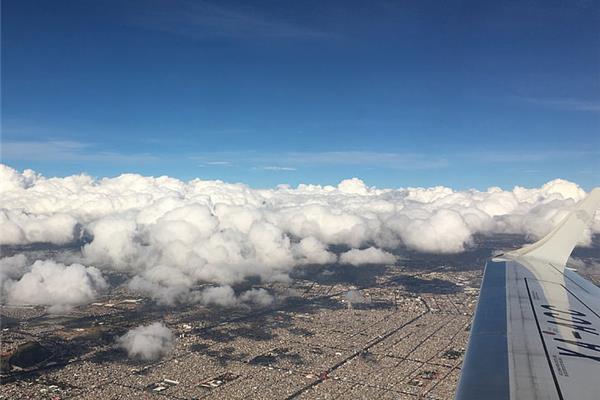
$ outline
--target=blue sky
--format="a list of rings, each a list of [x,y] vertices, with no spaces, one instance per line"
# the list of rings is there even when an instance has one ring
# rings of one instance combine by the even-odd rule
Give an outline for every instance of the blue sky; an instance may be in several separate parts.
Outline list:
[[[558,177],[575,181],[587,189],[600,183],[600,3],[595,1],[420,1],[400,2],[378,1],[238,1],[22,1],[2,1],[2,162],[19,169],[32,168],[50,176],[85,172],[95,176],[113,176],[123,172],[243,182],[258,187],[305,182],[329,184],[354,175],[379,187],[448,185],[456,188],[523,185],[535,186]]]

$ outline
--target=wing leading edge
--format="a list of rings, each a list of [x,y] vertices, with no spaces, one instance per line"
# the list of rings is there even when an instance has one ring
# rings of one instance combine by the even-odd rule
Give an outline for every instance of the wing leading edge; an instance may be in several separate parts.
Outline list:
[[[534,244],[496,258],[486,264],[480,295],[470,334],[469,344],[456,396],[456,400],[537,399],[597,399],[600,389],[600,289],[565,267],[566,261],[600,203],[600,187],[590,193],[550,234]]]

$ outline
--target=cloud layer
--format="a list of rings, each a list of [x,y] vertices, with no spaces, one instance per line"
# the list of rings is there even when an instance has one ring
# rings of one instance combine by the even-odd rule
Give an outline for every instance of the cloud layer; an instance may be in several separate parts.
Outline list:
[[[62,276],[76,276],[84,282],[94,282],[95,270],[85,266],[125,272],[131,276],[130,289],[153,294],[156,299],[165,303],[191,300],[220,304],[246,302],[266,303],[265,296],[254,294],[235,296],[228,287],[249,277],[258,277],[265,281],[286,280],[291,269],[298,265],[335,263],[354,264],[393,263],[396,257],[391,253],[402,244],[412,250],[440,253],[460,252],[470,245],[475,234],[515,233],[528,235],[532,240],[541,237],[566,214],[567,209],[586,195],[577,184],[558,179],[534,189],[515,187],[511,192],[499,189],[456,191],[446,187],[389,189],[371,188],[356,178],[345,180],[336,186],[303,185],[293,188],[284,185],[270,190],[256,190],[244,185],[197,179],[187,182],[168,177],[146,177],[128,173],[114,178],[94,179],[85,175],[56,178],[46,178],[30,170],[20,172],[0,164],[0,245],[21,245],[41,242],[64,244],[85,240],[77,266],[51,266]],[[217,284],[215,293],[194,291],[194,286],[203,283]],[[587,234],[600,233],[600,216],[596,216],[593,227]],[[14,265],[0,275],[14,279]],[[340,256],[331,249],[338,246],[347,248]],[[84,291],[80,298],[91,298],[94,291]],[[36,274],[41,274],[41,267],[35,267]],[[60,298],[66,304],[73,304],[70,300]]]

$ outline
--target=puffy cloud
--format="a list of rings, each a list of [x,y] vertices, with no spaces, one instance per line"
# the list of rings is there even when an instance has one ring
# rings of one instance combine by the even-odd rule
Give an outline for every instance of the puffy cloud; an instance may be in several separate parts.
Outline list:
[[[190,281],[188,280],[183,284],[173,284],[168,280],[163,283],[158,282],[143,276],[136,275],[129,281],[128,286],[129,290],[142,294],[151,298],[159,304],[164,305],[174,305],[177,303],[181,303],[192,302],[194,298],[193,294],[190,288]]]
[[[0,192],[18,191],[30,187],[35,183],[40,176],[28,168],[21,173],[3,164],[0,164]]]
[[[65,244],[71,242],[76,239],[75,232],[77,221],[75,218],[67,214],[59,213],[48,215],[31,214],[18,210],[0,210],[0,244],[9,245],[13,245],[33,243],[42,243]]]
[[[562,179],[556,179],[549,182],[542,186],[541,191],[545,197],[550,197],[556,195],[560,199],[568,199],[566,198],[574,199],[581,198],[585,196],[585,192],[576,184]]]
[[[340,256],[340,263],[345,264],[357,265],[370,264],[390,264],[396,262],[396,257],[390,253],[370,246],[369,248],[361,250],[357,249],[353,249],[343,253]]]
[[[77,305],[89,303],[95,299],[100,291],[106,288],[107,284],[99,270],[93,267],[88,267],[78,264],[66,265],[49,260],[38,260],[31,267],[30,271],[25,273],[17,280],[8,280],[4,286],[9,304],[31,304],[51,306],[49,311],[61,311]],[[22,260],[11,260],[12,267],[22,268]]]
[[[266,290],[261,288],[257,289],[251,289],[241,293],[238,297],[230,286],[225,285],[223,286],[211,287],[203,289],[203,290],[196,294],[196,299],[206,305],[215,305],[223,307],[232,307],[240,305],[244,303],[251,306],[262,307],[268,306],[274,302],[273,296]]]
[[[203,290],[200,295],[201,301],[205,304],[209,305],[212,304],[224,307],[228,307],[235,306],[238,302],[233,289],[229,286],[221,286],[217,287],[211,287]]]
[[[170,353],[174,346],[174,340],[173,335],[170,329],[160,322],[156,322],[146,326],[140,326],[130,330],[124,335],[117,339],[117,346],[126,350],[129,357],[148,361],[160,359]]]
[[[0,293],[4,293],[5,289],[4,288],[5,283],[11,282],[12,280],[16,280],[21,278],[25,273],[29,271],[27,258],[22,254],[18,254],[10,257],[5,257],[0,259]]]
[[[340,182],[337,187],[340,192],[350,194],[356,194],[365,195],[369,193],[367,188],[363,181],[357,178],[353,178],[351,179],[347,179]]]
[[[265,289],[259,288],[261,289],[252,289],[245,292],[240,295],[239,298],[242,302],[249,303],[261,307],[265,307],[270,305],[275,301],[272,295],[268,293]]]
[[[472,233],[463,217],[459,212],[449,209],[440,209],[424,217],[418,216],[411,217],[402,215],[390,221],[390,225],[399,233],[403,241],[407,246],[421,251],[428,252],[442,253],[449,252],[459,252],[464,249],[464,245],[470,241]]]
[[[584,197],[585,193],[577,184],[558,179],[537,188],[523,188],[456,191],[446,187],[387,189],[371,188],[356,177],[343,181],[337,186],[301,185],[295,188],[284,185],[271,189],[256,190],[244,185],[196,179],[186,182],[167,177],[147,177],[131,174],[99,179],[78,175],[62,178],[46,178],[28,170],[21,172],[0,164],[0,245],[20,245],[41,242],[64,244],[86,238],[78,263],[125,272],[131,277],[129,288],[149,295],[161,303],[170,304],[185,301],[204,301],[215,304],[210,294],[197,290],[198,285],[210,283],[222,288],[214,297],[223,304],[230,302],[245,303],[226,288],[250,277],[258,277],[266,281],[286,280],[290,271],[297,265],[334,263],[339,260],[334,251],[338,245],[351,248],[339,257],[341,263],[393,263],[393,256],[388,252],[401,244],[415,250],[442,253],[460,252],[470,245],[474,234],[514,233],[528,235],[533,240],[545,235],[565,214],[565,210]],[[600,214],[587,234],[600,233]]]
[[[352,304],[358,303],[362,303],[366,300],[365,299],[359,291],[355,289],[351,289],[344,294],[345,299],[350,303]]]
[[[129,281],[128,288],[133,291],[148,296],[154,300],[159,304],[170,305],[174,305],[178,303],[200,303],[208,306],[235,307],[245,304],[250,306],[259,307],[268,306],[274,302],[274,298],[269,292],[264,289],[253,289],[243,292],[238,297],[231,286],[227,285],[207,287],[201,290],[194,289],[190,284],[188,277],[180,273],[179,276],[170,281],[159,281],[150,279],[145,276],[135,276]]]
[[[333,253],[327,250],[327,246],[323,243],[313,237],[307,237],[294,244],[292,250],[296,256],[297,259],[308,264],[320,264],[335,263],[337,260],[337,256]]]
[[[130,269],[137,259],[140,254],[140,243],[136,238],[138,233],[135,221],[119,216],[107,216],[96,221],[88,225],[88,231],[93,237],[93,241],[85,245],[82,250],[83,257],[91,263],[102,265],[120,270],[126,269]]]

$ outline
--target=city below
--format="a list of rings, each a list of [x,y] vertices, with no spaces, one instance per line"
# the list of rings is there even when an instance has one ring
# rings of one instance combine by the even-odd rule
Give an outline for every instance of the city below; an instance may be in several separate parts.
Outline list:
[[[2,332],[2,399],[204,399],[208,398],[249,399],[452,399],[457,385],[485,262],[494,249],[519,247],[524,241],[521,237],[503,235],[493,238],[478,238],[476,249],[455,255],[430,255],[402,250],[406,255],[395,264],[357,267],[345,265],[307,266],[296,269],[288,283],[249,282],[235,288],[236,293],[253,288],[266,290],[275,300],[267,305],[224,307],[198,305],[161,306],[117,284],[127,278],[115,273],[109,277],[116,288],[93,303],[62,313],[48,313],[44,307],[2,305],[1,310]],[[128,329],[161,321],[173,332],[173,348],[163,358],[148,361],[132,359],[115,343]],[[576,248],[573,259],[582,274],[598,284],[597,254],[600,238],[595,235],[593,248]],[[4,248],[5,254],[29,251],[29,256],[69,250]]]

